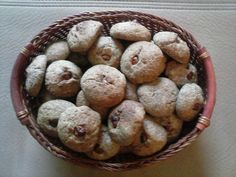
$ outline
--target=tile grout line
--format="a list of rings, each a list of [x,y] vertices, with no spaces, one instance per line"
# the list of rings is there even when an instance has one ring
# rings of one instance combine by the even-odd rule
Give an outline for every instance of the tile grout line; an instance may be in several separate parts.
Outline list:
[[[125,4],[121,1],[116,1],[114,4],[114,1],[99,1],[100,2],[100,3],[95,4],[95,2],[99,2],[94,0],[92,1],[72,1],[68,2],[62,1],[56,2],[58,1],[36,1],[32,2],[26,1],[0,1],[0,6],[21,7],[102,7],[123,8],[136,8],[141,9],[139,8],[146,9],[163,9],[184,10],[236,10],[236,3],[211,4],[187,3],[162,3],[154,2],[156,3],[150,2],[140,2],[136,3],[132,2],[125,2]]]

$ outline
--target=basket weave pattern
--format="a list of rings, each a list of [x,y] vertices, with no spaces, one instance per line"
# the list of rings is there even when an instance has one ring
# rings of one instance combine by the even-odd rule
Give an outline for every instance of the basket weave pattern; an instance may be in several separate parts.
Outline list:
[[[68,17],[64,19],[57,21],[42,31],[30,41],[30,43],[22,50],[17,59],[13,69],[11,81],[11,91],[12,101],[18,118],[22,124],[26,126],[33,137],[47,150],[58,157],[80,165],[87,165],[111,171],[117,171],[141,167],[153,163],[161,161],[175,154],[193,142],[204,129],[209,125],[215,102],[215,98],[216,88],[214,71],[210,57],[206,51],[194,38],[191,34],[175,24],[167,20],[151,15],[138,12],[128,11],[108,11],[104,12],[85,13]],[[44,135],[36,123],[33,111],[35,109],[31,99],[23,89],[24,81],[24,73],[25,69],[30,62],[31,58],[43,52],[48,44],[59,39],[65,39],[72,26],[84,20],[96,20],[101,22],[104,26],[103,35],[109,35],[109,29],[114,24],[122,21],[135,20],[145,26],[151,31],[152,35],[159,31],[172,31],[178,33],[183,40],[187,42],[191,52],[191,63],[197,67],[199,75],[199,85],[203,88],[206,99],[207,99],[204,107],[199,117],[191,128],[176,142],[167,146],[164,150],[151,156],[147,157],[124,156],[116,157],[106,161],[97,161],[88,158],[84,155],[73,152],[64,147],[59,143]]]

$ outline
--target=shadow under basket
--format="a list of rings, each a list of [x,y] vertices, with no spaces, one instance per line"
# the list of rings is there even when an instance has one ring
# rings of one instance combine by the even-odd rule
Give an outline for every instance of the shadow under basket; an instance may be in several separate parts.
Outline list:
[[[42,31],[31,40],[29,44],[24,47],[18,56],[13,69],[11,79],[11,95],[13,104],[17,117],[23,125],[27,127],[32,136],[48,151],[58,157],[79,165],[84,165],[112,171],[118,171],[138,168],[164,160],[180,151],[193,142],[204,129],[210,125],[210,120],[215,103],[216,91],[216,84],[213,66],[211,59],[205,48],[198,43],[191,34],[172,22],[156,16],[139,12],[129,11],[107,11],[103,12],[90,12],[72,16],[57,21]],[[43,134],[36,122],[35,110],[38,106],[36,100],[28,95],[24,89],[25,69],[33,57],[43,53],[47,45],[60,39],[65,39],[72,26],[84,20],[93,20],[100,21],[104,26],[103,35],[109,35],[109,30],[112,25],[119,22],[126,21],[135,20],[149,29],[153,36],[156,32],[163,31],[172,31],[177,33],[189,46],[191,54],[191,63],[197,67],[198,71],[199,85],[203,88],[204,94],[206,100],[203,108],[194,121],[190,123],[185,123],[182,133],[178,139],[170,144],[167,144],[163,150],[153,155],[145,157],[140,157],[130,154],[117,155],[115,157],[105,161],[92,160],[83,154],[74,152],[62,145],[60,141],[49,137]]]

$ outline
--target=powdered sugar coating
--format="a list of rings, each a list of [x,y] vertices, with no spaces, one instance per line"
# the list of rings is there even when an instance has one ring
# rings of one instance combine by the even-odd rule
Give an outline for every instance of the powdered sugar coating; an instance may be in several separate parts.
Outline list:
[[[79,152],[88,152],[92,150],[97,142],[99,138],[99,134],[101,126],[101,118],[99,114],[88,107],[86,106],[83,106],[79,107],[72,107],[65,110],[61,115],[58,124],[58,134],[60,139],[64,145],[73,150]]]
[[[123,22],[117,23],[112,26],[110,30],[110,35],[115,38],[120,39],[126,40],[129,41],[150,41],[151,39],[151,34],[149,30],[144,26],[135,21],[126,21],[128,22]]]
[[[25,88],[29,95],[34,97],[38,95],[40,90],[41,89],[45,74],[46,67],[47,63],[47,59],[45,55],[40,55],[33,59],[33,60],[30,64],[26,69],[26,75]]]
[[[165,64],[166,60],[162,52],[159,47],[154,44],[151,43],[151,42],[141,41],[140,42],[136,42],[130,45],[125,51],[122,56],[120,66],[121,70],[132,83],[137,84],[141,84],[147,82],[151,82],[155,80],[164,70],[165,68]]]
[[[167,65],[165,73],[168,78],[172,80],[172,81],[176,83],[176,85],[180,87],[187,83],[197,83],[197,70],[195,66],[191,64],[182,64],[175,62],[177,61],[172,61],[167,64]]]
[[[165,53],[177,61],[181,63],[187,64],[189,62],[190,56],[190,50],[186,42],[181,39],[178,35],[177,33],[167,31],[163,31],[155,34],[153,38],[154,43],[160,47]]]
[[[112,140],[109,134],[107,127],[103,126],[102,129],[99,140],[98,141],[95,147],[92,151],[88,152],[87,154],[90,158],[98,160],[105,160],[110,158],[114,156],[119,152],[120,146]]]
[[[182,129],[183,123],[183,121],[176,116],[178,115],[173,114],[167,117],[153,118],[153,120],[159,124],[164,127],[167,132],[167,141],[170,142],[176,139],[179,135]]]
[[[73,26],[69,32],[67,36],[67,41],[71,50],[74,52],[86,52],[93,44],[101,33],[103,28],[103,24],[98,21],[90,20],[86,20],[88,21],[83,21]]]
[[[203,92],[201,88],[201,87],[194,83],[190,84],[186,84],[181,88],[177,98],[176,107],[176,112],[179,118],[185,121],[191,121],[199,112],[203,106],[204,102]]]
[[[164,147],[167,142],[167,133],[164,128],[156,123],[152,120],[146,116],[143,123],[143,129],[139,134],[135,140],[135,141],[133,144],[133,148],[132,152],[137,155],[140,156],[147,156],[155,153],[159,151]]]
[[[129,100],[125,100],[119,105],[115,108],[112,111],[109,116],[108,120],[108,124],[109,132],[113,140],[117,143],[123,146],[127,146],[133,143],[134,140],[138,133],[141,129],[142,126],[145,113],[144,108],[141,103],[135,101]]]
[[[44,103],[40,106],[38,110],[37,121],[38,124],[42,129],[45,133],[53,137],[58,137],[57,127],[57,123],[61,113],[65,111],[65,110],[70,107],[74,107],[76,106],[72,103],[68,101],[57,99],[55,100],[51,100]]]
[[[178,91],[178,89],[173,81],[169,80],[168,78],[160,77],[158,79],[150,83],[144,84],[139,87],[137,91],[138,96],[139,100],[143,105],[145,108],[146,112],[155,117],[163,117],[171,115],[174,112],[175,108]]]
[[[77,94],[76,101],[76,106],[80,107],[81,106],[89,106],[90,105],[88,101],[85,97],[84,93],[82,90],[78,92],[80,93]]]
[[[45,55],[47,56],[47,60],[50,62],[52,62],[58,60],[64,60],[69,56],[70,52],[68,44],[66,41],[57,41],[59,42],[55,42],[50,45],[46,50]]]
[[[136,85],[131,83],[127,81],[126,90],[125,99],[128,100],[138,101],[137,90],[137,86]]]
[[[102,36],[98,38],[98,39],[89,50],[88,53],[88,60],[89,60],[91,64],[95,65],[98,64],[103,64],[117,68],[120,66],[120,62],[121,56],[124,50],[124,48],[123,46],[119,41],[112,38],[108,36]]]
[[[69,61],[63,60],[59,60],[50,64],[46,70],[45,83],[47,90],[52,94],[56,96],[63,97],[68,97],[73,96],[77,94],[80,88],[80,79],[82,75],[80,68],[73,63]]]
[[[84,93],[87,100],[94,105],[97,105],[103,107],[111,107],[121,102],[124,97],[125,93],[126,81],[125,76],[118,70],[116,68],[105,65],[95,65],[87,70],[84,74],[81,79],[81,87]]]
[[[90,103],[89,102],[86,98],[83,91],[81,90],[78,94],[76,98],[76,106],[88,106],[95,111],[98,112],[103,120],[106,119],[107,113],[109,109],[110,108],[99,106],[98,104],[97,106]]]

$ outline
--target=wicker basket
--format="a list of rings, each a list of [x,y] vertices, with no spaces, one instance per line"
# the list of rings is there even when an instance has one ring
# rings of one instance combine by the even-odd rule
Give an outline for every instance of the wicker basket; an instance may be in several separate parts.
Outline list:
[[[200,46],[200,45],[191,34],[186,31],[172,22],[159,17],[138,12],[128,11],[107,11],[103,12],[84,13],[77,15],[71,16],[56,22],[45,29],[32,39],[29,44],[25,46],[18,56],[12,72],[11,83],[11,94],[13,104],[17,117],[23,125],[25,125],[33,137],[47,150],[58,157],[72,162],[79,165],[85,165],[99,168],[111,171],[117,171],[137,168],[161,161],[175,154],[193,142],[204,129],[209,126],[215,102],[216,90],[215,76],[211,59],[205,48]],[[191,63],[195,65],[198,69],[199,85],[203,88],[206,100],[204,107],[196,120],[190,123],[185,123],[184,127],[179,139],[171,144],[169,144],[160,152],[148,157],[138,157],[131,154],[120,155],[105,161],[98,161],[90,159],[82,154],[73,152],[65,147],[57,140],[51,138],[43,134],[36,123],[35,118],[35,109],[38,105],[36,103],[34,98],[29,97],[23,87],[24,83],[24,75],[25,69],[30,62],[31,58],[43,52],[48,43],[50,43],[59,39],[65,39],[67,34],[71,27],[79,22],[90,19],[100,21],[104,26],[103,35],[109,35],[109,30],[112,25],[118,22],[132,20],[136,20],[140,23],[148,28],[153,34],[159,31],[167,30],[168,31],[173,31],[179,34],[182,39],[186,41],[191,51]]]

